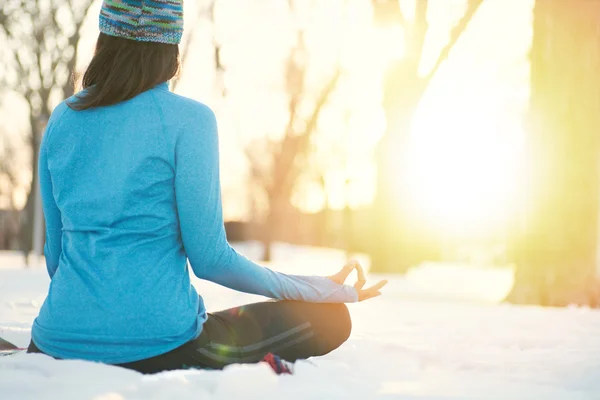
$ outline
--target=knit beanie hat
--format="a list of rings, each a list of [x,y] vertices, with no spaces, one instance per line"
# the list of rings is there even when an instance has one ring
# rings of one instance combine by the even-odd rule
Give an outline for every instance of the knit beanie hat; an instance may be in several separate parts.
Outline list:
[[[147,42],[156,42],[170,44],[180,44],[183,31],[183,0],[104,0],[100,14],[99,28],[101,32],[107,35],[121,37],[133,40]]]

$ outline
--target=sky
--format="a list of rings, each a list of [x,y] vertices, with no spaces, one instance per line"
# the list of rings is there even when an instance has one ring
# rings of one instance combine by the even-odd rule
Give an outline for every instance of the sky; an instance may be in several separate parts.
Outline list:
[[[287,120],[284,86],[284,65],[298,27],[305,27],[306,35],[309,95],[314,96],[330,77],[337,62],[343,67],[343,78],[322,116],[312,144],[314,152],[307,174],[299,182],[293,202],[304,211],[317,212],[327,204],[333,208],[343,208],[347,202],[353,207],[368,205],[373,198],[375,179],[374,149],[385,130],[385,120],[381,104],[381,79],[389,58],[402,56],[402,47],[390,42],[392,35],[373,26],[370,0],[298,0],[296,14],[290,13],[286,2],[278,0],[219,0],[214,25],[206,17],[197,17],[206,0],[187,1],[186,6],[186,35],[192,35],[192,50],[182,71],[178,92],[206,103],[214,109],[219,121],[225,218],[232,219],[246,218],[249,212],[248,171],[244,148],[255,139],[280,137]],[[522,125],[528,98],[528,68],[527,55],[531,39],[531,13],[533,0],[486,0],[432,82],[418,110],[412,130],[409,168],[406,172],[414,186],[412,192],[417,210],[445,229],[454,229],[458,225],[501,224],[516,207],[519,200],[516,188],[523,166],[523,154],[526,143]],[[426,74],[447,39],[450,29],[462,12],[466,0],[433,0],[428,15],[431,30],[426,42],[422,68]],[[1,121],[15,136],[26,130],[27,120],[23,104],[15,98],[2,104]],[[84,27],[77,69],[82,70],[91,57],[97,32],[97,15],[100,5],[96,2]],[[214,72],[213,39],[221,44],[225,73],[221,81]],[[414,0],[401,0],[405,16],[410,19]],[[227,97],[221,96],[220,86],[227,87]],[[326,190],[318,183],[321,176]]]

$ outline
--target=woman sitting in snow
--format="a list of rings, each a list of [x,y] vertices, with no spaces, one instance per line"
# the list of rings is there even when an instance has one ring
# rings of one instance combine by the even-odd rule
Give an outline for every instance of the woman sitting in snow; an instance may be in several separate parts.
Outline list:
[[[45,252],[51,282],[49,293],[33,325],[29,352],[41,352],[56,358],[92,360],[117,365],[146,373],[183,368],[220,368],[232,363],[258,362],[270,352],[291,361],[325,354],[340,346],[350,336],[351,320],[345,304],[376,297],[385,281],[363,290],[364,275],[359,264],[353,262],[331,277],[285,275],[257,265],[236,253],[226,241],[221,206],[217,128],[214,114],[207,106],[169,91],[168,82],[179,71],[179,45],[183,28],[182,0],[104,0],[100,16],[100,34],[94,56],[83,78],[83,91],[61,103],[52,114],[39,151],[39,175],[47,230]],[[196,276],[236,290],[278,299],[214,313],[207,313],[203,301],[190,282],[187,260]],[[358,281],[352,288],[343,282],[354,268],[358,273]]]

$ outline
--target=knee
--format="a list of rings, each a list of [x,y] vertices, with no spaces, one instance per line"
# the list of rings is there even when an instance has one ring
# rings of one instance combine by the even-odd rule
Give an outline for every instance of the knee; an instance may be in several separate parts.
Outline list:
[[[348,339],[352,330],[352,323],[350,314],[347,306],[342,303],[327,304],[329,310],[328,314],[329,328],[329,335],[335,347],[338,347]]]
[[[350,313],[348,308],[346,304],[340,304],[340,312],[339,310],[340,318],[340,327],[343,338],[342,342],[345,342],[350,336],[352,329],[352,323]]]

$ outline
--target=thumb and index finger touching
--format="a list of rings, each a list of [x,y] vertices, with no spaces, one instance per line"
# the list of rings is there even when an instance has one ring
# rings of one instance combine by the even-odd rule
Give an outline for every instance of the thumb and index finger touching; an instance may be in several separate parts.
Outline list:
[[[380,289],[387,284],[387,280],[383,280],[366,289],[363,289],[366,283],[366,279],[364,270],[358,261],[354,260],[351,260],[336,274],[330,277],[330,279],[339,284],[343,284],[354,269],[357,271],[357,282],[353,285],[357,292],[359,301],[361,301],[381,295]]]

